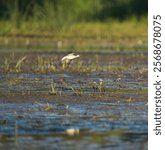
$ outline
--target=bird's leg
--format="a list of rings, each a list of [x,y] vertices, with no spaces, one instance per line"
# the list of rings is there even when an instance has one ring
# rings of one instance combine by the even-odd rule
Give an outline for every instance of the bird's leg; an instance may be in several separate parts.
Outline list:
[[[67,60],[62,63],[62,68],[64,69],[69,68],[71,61],[69,60]]]
[[[64,61],[62,64],[62,68],[65,69],[66,65],[66,63]]]

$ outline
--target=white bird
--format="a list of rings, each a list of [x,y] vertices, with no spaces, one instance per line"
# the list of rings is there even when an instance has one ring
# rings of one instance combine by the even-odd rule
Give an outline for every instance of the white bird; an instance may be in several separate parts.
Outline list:
[[[68,67],[71,62],[73,60],[79,57],[80,57],[80,55],[76,55],[73,53],[71,53],[67,55],[62,58],[61,61],[64,69],[67,65]]]

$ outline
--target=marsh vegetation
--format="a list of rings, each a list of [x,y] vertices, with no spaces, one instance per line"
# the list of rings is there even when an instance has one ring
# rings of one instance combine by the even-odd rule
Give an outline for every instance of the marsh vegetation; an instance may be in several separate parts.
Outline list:
[[[4,1],[0,1],[0,110],[0,149],[10,149],[14,150],[21,149],[29,149],[34,150],[46,149],[55,150],[53,149],[64,150],[83,149],[90,150],[94,149],[98,150],[102,149],[123,150],[132,149],[143,150],[147,149],[148,134],[147,111],[147,69],[147,11],[147,0],[48,0],[20,0]],[[73,51],[79,57],[70,62],[61,61],[62,58]]]

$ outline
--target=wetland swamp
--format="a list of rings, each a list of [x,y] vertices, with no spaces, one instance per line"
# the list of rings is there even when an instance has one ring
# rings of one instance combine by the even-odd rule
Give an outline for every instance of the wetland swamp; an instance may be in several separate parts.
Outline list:
[[[80,150],[84,149],[89,150],[97,150],[101,149],[106,150],[146,150],[148,147],[148,121],[147,88],[147,82],[148,78],[147,73],[147,53],[139,52],[91,53],[79,53],[80,57],[72,62],[68,68],[62,68],[60,60],[66,53],[40,53],[30,52],[28,53],[1,53],[0,58],[0,150],[19,150],[47,150],[65,150],[63,149],[71,150],[75,149]]]

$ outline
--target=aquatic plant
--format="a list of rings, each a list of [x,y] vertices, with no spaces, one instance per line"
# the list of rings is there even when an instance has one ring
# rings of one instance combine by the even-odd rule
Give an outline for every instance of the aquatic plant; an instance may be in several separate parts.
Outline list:
[[[52,79],[51,86],[49,92],[49,94],[54,95],[56,95],[58,92],[56,86],[56,82],[55,84],[53,80]]]
[[[60,58],[55,56],[51,57],[48,57],[43,55],[39,56],[35,56],[32,60],[28,55],[28,57],[24,56],[20,56],[19,58],[15,58],[14,54],[9,56],[3,58],[5,59],[2,59],[2,63],[0,65],[0,71],[3,72],[18,72],[16,73],[25,72],[29,72],[43,74],[49,73],[62,72],[66,71],[67,72],[87,73],[98,72],[112,72],[116,74],[116,77],[118,77],[117,81],[121,80],[122,78],[123,72],[128,71],[126,72],[131,72],[132,70],[136,70],[136,74],[137,80],[139,80],[145,76],[147,71],[147,69],[143,68],[135,68],[137,69],[130,67],[130,65],[129,64],[125,65],[121,60],[114,61],[110,63],[110,62],[104,64],[99,62],[99,56],[97,55],[92,58],[86,59],[78,59],[73,62],[70,67],[63,66],[63,68],[61,67],[61,63]],[[99,89],[97,90],[101,93],[103,85],[100,81],[99,83],[93,83],[93,87],[94,86]]]
[[[95,92],[99,92],[99,95],[101,95],[105,90],[103,82],[103,79],[99,79],[99,83],[95,82],[92,83],[92,88],[94,91]]]
[[[39,111],[49,111],[53,109],[52,104],[51,106],[48,102],[45,104],[37,102],[34,102],[40,106],[36,109],[34,110]]]
[[[99,79],[99,84],[98,88],[100,93],[102,92],[103,84],[103,79]]]
[[[70,86],[71,89],[75,95],[80,95],[78,96],[82,95],[82,90],[80,89],[72,88],[74,87]]]
[[[3,68],[5,72],[10,71],[10,69],[11,59],[10,59],[6,57],[4,61],[4,65],[1,67]]]
[[[47,104],[45,108],[43,109],[46,111],[52,110],[52,106],[47,102]]]
[[[26,58],[26,56],[22,56],[24,57],[19,58],[15,66],[15,70],[16,72],[20,72],[21,71],[21,67],[22,63]]]
[[[51,72],[56,70],[56,67],[55,67],[53,59],[47,59],[42,56],[37,56],[36,62],[34,66],[33,64],[33,70],[36,72],[42,73]]]
[[[16,58],[15,58],[14,54],[10,55],[9,57],[5,57],[4,59],[4,63],[1,67],[1,69],[5,71],[6,72],[18,72],[16,73],[21,72],[21,69],[23,62],[26,58],[26,56],[20,57],[15,63]]]

